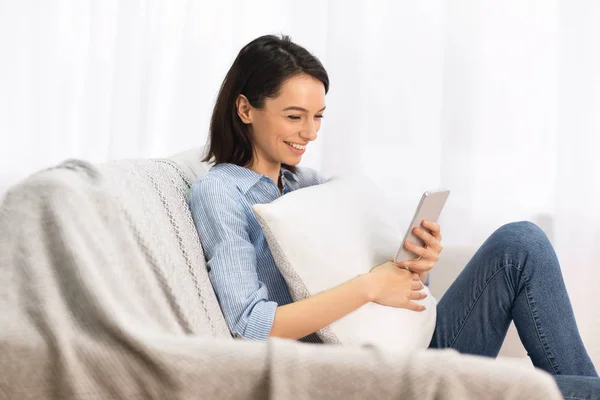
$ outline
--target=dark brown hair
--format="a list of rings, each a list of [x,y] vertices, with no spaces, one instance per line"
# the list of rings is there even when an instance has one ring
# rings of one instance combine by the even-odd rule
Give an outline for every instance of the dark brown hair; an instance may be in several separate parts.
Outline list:
[[[326,94],[329,88],[329,78],[321,62],[304,48],[292,42],[290,37],[286,35],[281,36],[265,35],[253,40],[241,49],[228,72],[221,86],[212,115],[210,126],[210,133],[206,154],[203,161],[212,161],[216,164],[223,163],[231,163],[241,166],[247,166],[253,159],[253,149],[248,128],[239,118],[236,108],[236,101],[239,95],[243,94],[254,108],[263,108],[265,99],[276,97],[281,86],[289,78],[302,74],[310,75],[324,84]],[[295,166],[283,165],[288,169],[295,173]]]

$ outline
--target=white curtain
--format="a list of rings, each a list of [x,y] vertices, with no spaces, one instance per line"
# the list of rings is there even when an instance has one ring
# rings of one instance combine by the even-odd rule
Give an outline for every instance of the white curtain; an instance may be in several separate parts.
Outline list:
[[[411,210],[423,190],[440,186],[453,189],[442,219],[445,246],[476,248],[496,227],[511,220],[534,220],[548,233],[557,249],[582,334],[596,363],[600,365],[600,302],[597,292],[600,280],[600,99],[600,1],[594,0],[467,0],[400,1],[310,0],[298,1],[102,0],[0,0],[0,192],[31,172],[73,156],[95,161],[128,157],[164,156],[205,143],[208,121],[217,90],[237,51],[250,40],[265,33],[286,33],[320,57],[332,78],[326,118],[318,141],[311,145],[302,164],[317,168],[327,175],[361,171],[385,186],[402,207]]]

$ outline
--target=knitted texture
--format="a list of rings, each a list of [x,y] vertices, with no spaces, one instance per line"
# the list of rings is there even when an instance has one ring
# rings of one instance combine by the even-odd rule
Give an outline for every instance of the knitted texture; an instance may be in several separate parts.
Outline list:
[[[117,161],[96,166],[74,160],[34,175],[8,191],[0,207],[0,399],[222,399],[309,398],[356,399],[361,398],[396,399],[556,399],[561,398],[551,377],[543,372],[482,358],[460,355],[453,351],[421,351],[401,356],[383,349],[316,345],[276,339],[261,343],[231,339],[207,275],[203,254],[185,201],[189,185],[202,171],[165,159]]]

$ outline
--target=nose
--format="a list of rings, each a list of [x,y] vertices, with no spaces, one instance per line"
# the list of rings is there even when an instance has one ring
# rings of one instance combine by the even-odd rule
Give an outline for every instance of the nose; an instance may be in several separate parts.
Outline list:
[[[316,140],[318,131],[318,127],[315,121],[309,120],[306,125],[304,129],[300,132],[300,137],[308,141],[312,141]]]

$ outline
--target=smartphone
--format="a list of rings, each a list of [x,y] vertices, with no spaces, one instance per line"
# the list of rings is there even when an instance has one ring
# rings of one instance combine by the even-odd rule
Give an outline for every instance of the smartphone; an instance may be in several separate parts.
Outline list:
[[[440,215],[450,193],[449,189],[437,189],[439,190],[426,191],[422,196],[415,213],[402,242],[394,258],[394,262],[400,262],[412,260],[418,258],[418,255],[408,250],[403,244],[407,241],[418,246],[424,246],[425,244],[422,240],[412,232],[414,227],[418,227],[429,231],[421,225],[423,220],[437,221]]]

